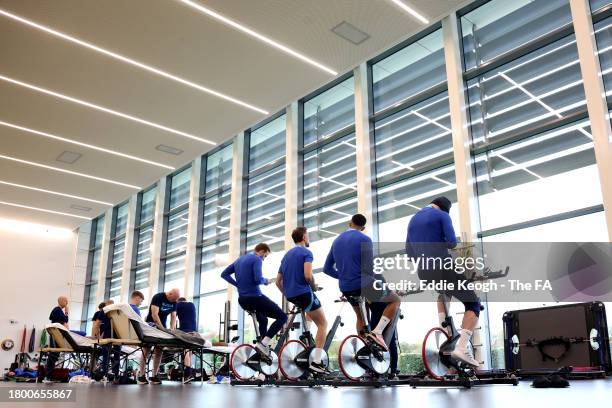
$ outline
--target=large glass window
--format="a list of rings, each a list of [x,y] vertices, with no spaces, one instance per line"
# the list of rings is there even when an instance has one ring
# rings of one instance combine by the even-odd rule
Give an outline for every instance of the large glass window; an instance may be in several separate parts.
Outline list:
[[[575,39],[572,34],[564,38],[546,45],[535,51],[472,79],[468,81],[468,93],[473,140],[475,144],[483,143],[529,130],[556,120],[564,119],[586,110],[586,105]]]
[[[591,11],[594,12],[595,12],[601,9],[605,6],[609,6],[611,4],[610,0],[590,0]]]
[[[202,332],[214,333],[214,338],[219,339],[219,327],[220,315],[225,311],[224,306],[227,299],[227,282],[220,277],[222,271],[229,258],[229,235],[230,219],[233,146],[231,144],[203,158],[205,181],[204,194],[200,197],[203,207],[202,214],[202,232],[201,253],[199,275],[199,288],[196,286],[196,292],[199,296],[200,308],[198,331]]]
[[[189,210],[189,200],[191,177],[191,167],[189,167],[173,175],[168,178],[167,206],[168,210],[165,220],[166,226],[166,240],[164,244],[164,254],[162,258],[163,273],[162,278],[163,289],[166,290],[173,288],[178,288],[182,291],[184,284],[185,264]]]
[[[105,299],[113,299],[116,303],[120,301],[124,263],[126,236],[128,208],[127,202],[114,209],[114,218],[111,229],[110,245],[111,251],[110,266],[107,272],[106,278]]]
[[[137,217],[135,231],[135,242],[136,244],[132,267],[132,279],[130,285],[130,290],[141,290],[145,295],[145,301],[147,304],[150,297],[150,288],[149,283],[151,264],[152,244],[153,240],[155,205],[156,205],[157,187],[153,186],[140,194],[138,202]]]
[[[571,14],[568,0],[519,0],[515,1],[493,0],[462,16],[460,20],[463,37],[465,68],[467,70],[479,67],[497,58],[508,54],[529,42],[537,40],[571,22]]]
[[[442,29],[437,30],[372,64],[374,112],[394,103],[394,110],[373,114],[375,162],[375,177],[379,240],[387,242],[404,242],[409,217],[439,195],[447,195],[452,201],[456,201],[452,138],[443,47]],[[414,72],[435,73],[428,77],[436,80],[426,81],[416,76],[408,86],[402,79]],[[402,98],[396,98],[378,108],[375,101],[388,100],[391,95],[402,95]]]
[[[263,275],[268,278],[275,277],[284,253],[285,170],[286,142],[286,116],[284,113],[264,124],[250,130],[247,144],[248,152],[248,163],[246,188],[247,200],[246,223],[243,233],[243,253],[251,251],[257,243],[266,242],[270,247],[272,252],[263,263]],[[280,305],[283,296],[274,285],[261,286],[263,293]],[[244,340],[248,341],[254,337],[254,331],[250,320],[245,314],[245,323]]]
[[[568,0],[517,2],[493,0],[461,17],[466,74],[472,142],[472,154],[476,179],[481,231],[485,241],[596,241],[606,236],[603,214],[600,210],[602,201],[573,27],[567,24],[571,19]],[[503,335],[502,316],[505,311],[542,305],[513,302],[488,303],[488,324],[491,341],[491,360],[494,368],[503,368]],[[597,228],[585,229],[586,225],[598,224]]]
[[[442,34],[439,28],[372,63],[373,97],[373,113],[370,119],[374,129],[374,184],[376,204],[378,240],[382,242],[404,242],[410,217],[437,196],[444,195],[456,203],[456,186],[453,162],[453,149]],[[421,371],[420,348],[424,333],[436,323],[436,309],[433,303],[408,302],[401,307],[406,318],[397,322],[401,352],[399,367],[405,374]],[[452,221],[457,222],[457,209],[454,205],[451,212]]]
[[[354,80],[352,76],[337,85],[320,93],[313,97],[303,102],[303,145],[306,146],[328,138],[353,126],[355,120],[354,109],[354,91],[355,87]]]
[[[321,270],[334,238],[346,229],[351,216],[357,212],[356,146],[354,125],[355,121],[354,104],[354,79],[351,77],[303,101],[303,129],[300,156],[302,167],[300,206],[299,210],[303,225],[307,227],[314,259],[313,264],[317,283],[325,289],[317,294],[321,301],[328,320],[333,322],[341,304],[333,302],[339,297],[338,281],[322,274]],[[342,313],[345,317],[345,328],[340,327],[329,351],[332,365],[336,360],[338,344],[348,333],[354,325],[353,316],[349,313]],[[311,330],[316,331],[316,327],[311,324]]]
[[[266,242],[274,252],[283,251],[284,247],[284,236],[285,172],[285,154],[286,117],[284,114],[264,125],[251,131],[249,139],[249,158],[247,196],[246,251],[250,251],[258,242]]]
[[[436,31],[394,52],[390,55],[372,64],[373,96],[374,111],[378,112],[389,107],[399,105],[413,96],[445,83],[446,79],[442,33],[441,29]]]
[[[88,253],[88,260],[85,283],[84,290],[84,297],[82,318],[81,325],[81,330],[85,330],[87,333],[91,333],[91,319],[97,310],[97,293],[100,274],[101,250],[102,247],[105,219],[103,215],[91,221],[91,231],[89,248]]]

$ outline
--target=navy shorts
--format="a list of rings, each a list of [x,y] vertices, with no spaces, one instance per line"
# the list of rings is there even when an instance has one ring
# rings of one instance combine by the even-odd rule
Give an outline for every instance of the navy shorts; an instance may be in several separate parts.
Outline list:
[[[355,307],[359,306],[358,299],[360,297],[364,297],[367,302],[370,303],[383,302],[381,301],[391,293],[387,289],[378,290],[374,289],[370,284],[364,288],[355,290],[347,291],[342,291],[343,296],[346,298],[351,306]]]
[[[320,308],[321,304],[315,293],[311,291],[306,293],[293,297],[286,299],[290,302],[300,308],[305,312],[309,312],[314,311]]]

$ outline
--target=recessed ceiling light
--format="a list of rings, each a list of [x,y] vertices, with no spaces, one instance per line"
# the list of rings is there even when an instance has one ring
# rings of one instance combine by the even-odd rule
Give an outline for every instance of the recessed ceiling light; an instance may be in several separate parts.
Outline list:
[[[58,31],[11,13],[4,10],[0,9],[0,14],[17,21],[55,36],[87,48],[129,64],[188,86],[218,97],[233,103],[267,115],[267,111],[217,91],[187,80],[164,71],[100,47]]]
[[[195,140],[213,145],[216,145],[216,143],[199,137],[194,135],[171,128],[133,116],[120,112],[98,105],[75,98],[33,85],[20,81],[1,75],[0,74],[0,79],[10,83],[53,96],[84,106],[101,111],[146,125]]]
[[[165,144],[161,144],[155,147],[155,149],[159,151],[174,155],[179,155],[183,153],[183,150],[171,146],[163,145]]]
[[[34,187],[0,180],[0,184],[6,185],[19,188],[35,191],[41,192],[54,195],[86,201],[91,202],[97,203],[103,205],[111,206],[114,204],[79,196],[73,195]]]
[[[179,0],[189,6],[225,24],[251,36],[286,53],[326,72],[335,76],[339,74],[336,71],[300,53],[266,36],[246,27],[241,24],[222,15],[217,12],[202,5],[189,0]]]
[[[140,158],[135,156],[130,155],[107,149],[97,146],[79,142],[69,139],[44,132],[24,127],[3,121],[0,121],[0,125],[20,130],[26,132],[76,145],[99,151],[110,154],[129,159],[153,165],[171,170],[175,170],[175,167]]]
[[[359,45],[371,37],[368,34],[364,32],[353,25],[345,21],[344,21],[331,29],[332,32],[355,45]]]
[[[56,161],[69,164],[74,164],[82,155],[79,153],[68,151],[63,151],[56,159]]]
[[[401,8],[416,19],[424,24],[429,24],[429,20],[411,7],[406,4],[400,0],[389,0]]]
[[[71,204],[70,207],[70,208],[75,209],[81,211],[87,212],[91,211],[92,208],[91,207],[87,207],[75,204]]]
[[[43,212],[61,215],[77,218],[88,220],[90,220],[90,218],[88,217],[71,214],[57,211],[51,210],[35,207],[23,205],[21,204],[8,202],[0,201],[0,205],[4,205],[33,210]]]
[[[4,159],[46,169],[73,175],[104,182],[134,189],[139,190],[141,189],[141,187],[120,182],[104,178],[99,177],[77,172],[55,167],[42,164],[21,159],[10,157],[11,156],[0,155],[0,159]]]

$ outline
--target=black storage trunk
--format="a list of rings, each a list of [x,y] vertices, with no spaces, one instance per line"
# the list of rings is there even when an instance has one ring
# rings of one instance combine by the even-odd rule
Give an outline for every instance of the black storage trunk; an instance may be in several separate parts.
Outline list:
[[[566,366],[572,366],[578,371],[612,371],[612,364],[610,354],[610,344],[604,303],[600,302],[589,302],[531,309],[508,311],[503,315],[504,331],[504,350],[506,369],[528,372],[542,372],[553,371]],[[536,344],[529,346],[523,344],[531,342],[543,342],[548,342],[543,349],[547,355],[554,358],[545,358]],[[594,350],[590,341],[593,328],[597,331],[598,350]],[[571,341],[569,349],[558,340]],[[517,352],[513,339],[519,339],[520,345]]]

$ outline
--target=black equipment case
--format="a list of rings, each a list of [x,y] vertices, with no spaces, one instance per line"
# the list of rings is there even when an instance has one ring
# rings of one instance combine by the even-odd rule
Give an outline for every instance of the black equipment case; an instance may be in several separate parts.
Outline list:
[[[604,303],[600,302],[589,302],[521,310],[509,311],[503,314],[504,334],[504,356],[507,370],[526,372],[551,372],[563,367],[572,366],[575,371],[596,371],[611,372],[612,368],[610,344]]]

